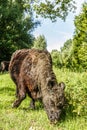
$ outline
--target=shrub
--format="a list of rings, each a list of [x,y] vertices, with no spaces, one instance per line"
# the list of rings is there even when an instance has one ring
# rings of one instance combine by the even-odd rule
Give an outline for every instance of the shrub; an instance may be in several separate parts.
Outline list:
[[[58,80],[63,81],[65,82],[66,86],[65,92],[67,101],[67,107],[66,107],[68,115],[69,114],[84,116],[83,115],[85,116],[87,113],[87,73],[85,72],[81,73],[71,72],[67,70],[60,70],[56,68],[55,70],[54,68],[55,74],[56,72],[57,78]]]

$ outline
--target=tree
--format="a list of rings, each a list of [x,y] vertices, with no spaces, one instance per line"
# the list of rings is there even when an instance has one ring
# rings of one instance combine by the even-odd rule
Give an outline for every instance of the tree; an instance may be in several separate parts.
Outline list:
[[[71,10],[75,9],[74,2],[74,0],[51,0],[43,0],[45,1],[39,0],[1,0],[0,3],[0,40],[0,61],[3,60],[10,60],[11,54],[17,49],[26,48],[30,48],[32,44],[33,38],[32,32],[34,28],[38,25],[38,22],[34,21],[33,17],[33,13],[37,15],[39,15],[45,18],[49,18],[53,21],[55,21],[57,18],[58,17],[64,20],[66,19],[66,17]]]
[[[68,53],[68,51],[72,45],[72,39],[68,39],[64,44],[62,48],[61,46],[61,52],[67,51]]]
[[[81,13],[77,16],[75,18],[74,23],[76,28],[75,29],[75,34],[73,40],[73,55],[74,57],[72,61],[76,68],[80,70],[85,69],[87,69],[87,3],[84,3],[82,7],[82,9]]]
[[[54,66],[57,67],[61,68],[63,65],[61,53],[57,50],[52,50],[51,54],[53,63]]]
[[[33,30],[38,24],[39,23],[34,21],[32,12],[30,8],[30,5],[28,5],[27,0],[23,1],[25,0],[2,0],[4,1],[0,1],[0,33],[1,31],[0,36],[0,61],[5,60],[10,60],[11,54],[17,49],[26,48],[30,48],[32,44],[33,39],[33,35],[31,33]],[[24,14],[27,12],[27,15]]]
[[[36,12],[36,15],[40,15],[45,18],[49,18],[53,21],[55,21],[58,17],[64,20],[65,20],[67,15],[68,15],[69,11],[70,13],[72,9],[74,12],[75,7],[76,9],[75,5],[75,1],[73,0],[43,0],[45,1],[39,0],[34,0],[36,1],[33,0],[32,4],[33,8]]]
[[[34,44],[33,48],[40,49],[40,50],[47,49],[47,43],[45,38],[44,35],[41,35],[39,36],[35,39],[33,44]]]
[[[64,45],[61,49],[61,53],[63,62],[63,66],[69,68],[73,67],[72,66],[72,59],[71,61],[72,57],[71,59],[72,55],[73,52],[72,51],[73,46],[72,45],[72,39],[67,40],[64,44]]]

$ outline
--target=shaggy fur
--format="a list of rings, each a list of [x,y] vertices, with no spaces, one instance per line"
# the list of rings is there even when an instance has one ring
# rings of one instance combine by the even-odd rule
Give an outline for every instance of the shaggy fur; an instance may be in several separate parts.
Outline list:
[[[17,51],[13,53],[9,66],[9,69],[11,76],[12,79],[16,85],[16,97],[18,97],[18,93],[19,89],[18,86],[19,80],[19,76],[22,63],[24,59],[29,52],[29,49],[24,49],[20,50],[17,50]]]
[[[56,77],[52,69],[52,61],[50,53],[48,51],[44,51],[32,49],[27,50],[23,49],[23,50],[16,51],[12,56],[10,63],[9,70],[11,77],[15,83],[17,87],[17,100],[13,102],[13,107],[18,107],[22,101],[23,100],[25,99],[26,95],[27,92],[30,97],[31,97],[32,101],[30,105],[31,105],[31,107],[35,108],[35,101],[38,99],[42,99],[43,104],[49,119],[52,122],[58,121],[60,117],[61,112],[65,102],[64,91],[65,86],[63,82],[58,84],[56,78]]]

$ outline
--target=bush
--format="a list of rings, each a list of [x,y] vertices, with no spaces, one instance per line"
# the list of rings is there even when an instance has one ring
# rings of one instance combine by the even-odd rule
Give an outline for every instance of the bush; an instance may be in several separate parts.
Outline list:
[[[84,114],[84,116],[87,115],[87,73],[85,72],[81,73],[71,72],[67,70],[60,70],[56,68],[57,69],[54,69],[55,72],[57,76],[57,79],[60,81],[64,81],[66,85],[65,94],[66,94],[67,104],[68,102],[66,109],[67,109],[67,113],[70,114],[83,116]]]

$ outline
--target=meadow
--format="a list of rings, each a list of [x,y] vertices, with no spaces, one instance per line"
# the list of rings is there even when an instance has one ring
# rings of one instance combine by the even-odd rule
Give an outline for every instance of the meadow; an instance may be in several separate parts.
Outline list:
[[[67,103],[66,106],[63,111],[60,122],[59,122],[55,125],[50,124],[50,123],[45,112],[42,104],[38,102],[36,104],[36,110],[33,110],[29,109],[30,98],[27,95],[27,97],[21,104],[18,108],[12,108],[12,104],[16,97],[15,96],[15,85],[11,79],[9,73],[0,73],[0,130],[87,130],[87,72],[81,72],[83,73],[77,72],[71,72],[67,70],[62,70],[55,68],[54,67],[54,71],[56,75],[58,82],[62,82],[61,81],[65,82],[66,86],[65,90],[65,94],[67,99]]]

